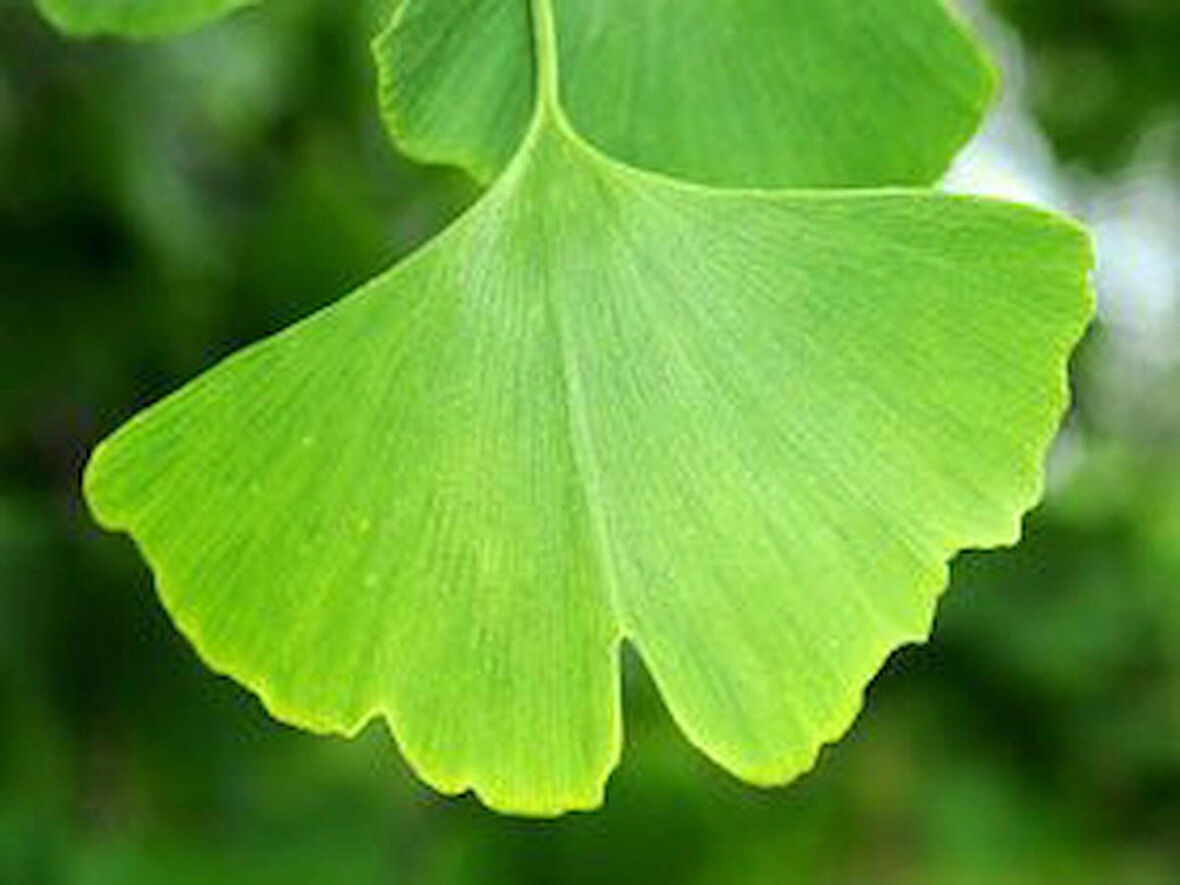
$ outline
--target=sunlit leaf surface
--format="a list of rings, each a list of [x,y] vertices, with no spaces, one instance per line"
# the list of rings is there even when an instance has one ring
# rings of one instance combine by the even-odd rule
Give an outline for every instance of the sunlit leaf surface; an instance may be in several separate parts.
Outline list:
[[[958,549],[1013,543],[1041,488],[1041,461],[1066,404],[1066,362],[1090,315],[1088,241],[1073,224],[1028,208],[919,191],[721,191],[640,171],[603,154],[577,133],[560,106],[550,0],[536,0],[540,89],[529,130],[502,175],[469,214],[403,264],[295,327],[234,356],[129,423],[97,450],[86,475],[87,497],[103,525],[131,533],[154,569],[165,606],[208,663],[254,689],[278,718],[315,730],[353,734],[373,717],[385,718],[414,769],[443,792],[473,789],[492,808],[544,815],[596,805],[621,749],[618,645],[633,643],[686,736],[720,764],[753,783],[784,783],[806,769],[855,717],[864,687],[891,648],[926,636],[948,560]]]
[[[587,139],[626,162],[701,182],[727,185],[844,186],[929,183],[943,172],[951,155],[970,136],[991,96],[994,77],[979,51],[939,0],[804,0],[554,0],[565,105],[574,125]],[[482,180],[490,180],[511,157],[526,128],[535,95],[529,4],[494,0],[408,0],[376,45],[386,120],[401,148],[426,161],[462,165]]]

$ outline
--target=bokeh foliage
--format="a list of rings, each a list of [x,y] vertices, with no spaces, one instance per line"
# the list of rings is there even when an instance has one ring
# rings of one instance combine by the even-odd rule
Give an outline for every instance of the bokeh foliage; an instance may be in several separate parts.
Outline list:
[[[1033,106],[1063,160],[1079,161],[1095,169],[1109,171],[1127,159],[1144,129],[1175,113],[1180,90],[1180,66],[1177,62],[1177,48],[1180,44],[1180,4],[1163,0],[992,0],[997,10],[1021,30],[1032,51]],[[1174,159],[1180,164],[1180,150]]]
[[[683,746],[641,670],[628,660],[629,754],[604,812],[540,825],[495,818],[470,801],[439,800],[403,769],[377,728],[354,744],[302,735],[269,721],[247,694],[204,670],[169,625],[131,546],[94,529],[77,498],[78,471],[92,442],[131,412],[245,342],[275,330],[384,267],[465,205],[474,192],[461,176],[412,166],[391,155],[376,116],[372,67],[359,33],[372,33],[378,9],[303,0],[275,3],[190,38],[154,46],[64,43],[38,21],[26,0],[0,0],[0,880],[20,882],[402,881],[406,882],[668,880],[698,882],[812,880],[961,881],[1175,881],[1180,867],[1180,478],[1175,437],[1105,422],[1084,385],[1104,371],[1096,348],[1082,361],[1080,407],[1049,503],[1032,518],[1026,543],[1016,551],[961,559],[931,647],[901,651],[876,683],[854,733],[796,788],[768,794],[738,785]],[[1130,89],[1125,100],[1148,110],[1180,99],[1175,82],[1160,93]],[[1173,3],[1159,0],[1159,13],[1128,22],[1144,41]],[[1099,21],[1085,38],[1104,52],[1112,32]],[[1032,36],[1074,28],[1065,3],[1059,21]],[[1122,137],[1093,122],[1086,152],[1090,141]],[[1069,130],[1042,116],[1063,147]]]

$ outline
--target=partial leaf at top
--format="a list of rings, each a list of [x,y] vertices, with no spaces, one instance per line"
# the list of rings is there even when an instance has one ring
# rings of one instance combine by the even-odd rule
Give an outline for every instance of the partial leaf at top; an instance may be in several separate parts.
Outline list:
[[[147,37],[174,34],[193,29],[239,8],[255,4],[260,0],[36,0],[38,6],[47,19],[63,31],[80,36],[113,35],[132,37]]]
[[[596,805],[621,748],[618,643],[633,642],[686,735],[719,763],[754,783],[783,783],[811,766],[820,747],[848,728],[866,684],[892,647],[925,637],[949,559],[958,549],[1012,543],[1041,488],[1041,462],[1066,403],[1065,364],[1089,317],[1087,242],[1075,227],[1031,209],[925,193],[786,193],[721,191],[673,182],[609,162],[556,124],[542,123],[496,185],[466,217],[402,266],[299,325],[233,357],[131,422],[98,449],[87,471],[87,499],[104,525],[131,532],[154,569],[165,606],[207,661],[257,691],[278,717],[315,730],[353,733],[372,717],[385,718],[414,769],[444,792],[473,788],[493,808],[537,815]]]
[[[462,167],[480,181],[490,181],[516,151],[534,107],[534,67],[532,29],[528,3],[523,0],[449,0],[439,3],[404,0],[395,13],[389,29],[373,44],[379,67],[382,112],[393,137],[403,151],[422,160]]]
[[[857,186],[928,183],[937,178],[977,125],[993,91],[993,74],[977,47],[938,0],[642,0],[555,0],[564,104],[576,129],[607,153],[638,166],[714,185]],[[523,0],[407,0],[395,22],[376,43],[384,113],[401,148],[423,160],[461,165],[486,182],[501,168],[522,136],[535,97],[528,3]]]

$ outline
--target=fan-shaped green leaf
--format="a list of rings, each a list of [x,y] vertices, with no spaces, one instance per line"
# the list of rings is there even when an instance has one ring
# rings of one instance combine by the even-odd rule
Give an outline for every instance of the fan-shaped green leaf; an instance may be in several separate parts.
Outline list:
[[[178,33],[195,28],[239,8],[259,2],[259,0],[35,0],[42,14],[61,30],[80,36],[111,34],[134,37],[147,37]]]
[[[890,648],[925,636],[948,557],[958,549],[1014,542],[1022,513],[1039,497],[1041,460],[1065,404],[1065,362],[1088,317],[1086,240],[1074,227],[1030,209],[930,194],[725,192],[677,183],[612,163],[543,116],[528,144],[480,205],[408,262],[337,305],[227,361],[135,420],[98,450],[87,474],[87,496],[104,524],[132,532],[155,570],[165,605],[208,661],[260,693],[276,716],[313,729],[352,733],[373,716],[385,716],[415,769],[444,792],[473,787],[492,807],[539,815],[595,805],[620,747],[618,641],[634,642],[686,734],[719,763],[755,783],[781,783],[802,771],[851,723],[864,686]]]
[[[493,808],[540,815],[597,804],[620,747],[618,644],[633,642],[686,734],[721,765],[758,784],[790,780],[849,725],[867,681],[891,647],[925,636],[949,555],[964,547],[1011,543],[1040,489],[1040,461],[1065,404],[1065,363],[1089,316],[1087,240],[1074,226],[1030,209],[922,192],[726,192],[639,171],[604,155],[576,135],[558,103],[557,52],[550,0],[535,0],[538,86],[532,125],[498,181],[467,215],[413,258],[340,303],[225,362],[132,421],[98,449],[86,473],[86,496],[103,524],[132,533],[153,567],[165,605],[208,662],[257,691],[277,716],[311,729],[349,733],[382,716],[421,776],[445,792],[473,788]]]
[[[555,5],[566,107],[576,128],[609,153],[636,165],[707,183],[731,185],[842,186],[927,183],[938,177],[978,122],[992,91],[992,75],[980,52],[937,0],[894,0],[888,3],[834,0],[559,0]],[[387,32],[375,44],[382,79],[382,102],[391,130],[404,150],[424,160],[461,165],[486,182],[505,164],[524,132],[534,97],[528,3],[496,0],[407,0]]]

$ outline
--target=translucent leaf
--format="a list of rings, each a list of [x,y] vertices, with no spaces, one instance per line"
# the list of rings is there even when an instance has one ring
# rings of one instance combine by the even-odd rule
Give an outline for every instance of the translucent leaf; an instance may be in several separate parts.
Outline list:
[[[549,0],[536,0],[538,100],[525,137],[497,182],[462,219],[407,261],[336,305],[226,361],[135,419],[98,448],[86,473],[86,496],[103,525],[132,533],[155,572],[163,603],[206,661],[255,690],[277,717],[311,729],[352,734],[376,716],[386,720],[415,770],[443,792],[473,789],[494,809],[540,815],[596,805],[620,751],[619,643],[633,643],[686,735],[721,765],[756,784],[790,781],[851,723],[865,685],[892,647],[925,637],[949,559],[958,549],[1012,543],[1040,491],[1042,458],[1066,404],[1066,363],[1090,316],[1088,241],[1074,225],[1036,210],[921,191],[719,190],[640,171],[607,156],[578,136],[559,104],[556,41]]]
[[[190,30],[242,7],[255,4],[260,0],[35,0],[42,14],[61,30],[80,36],[107,34],[135,37],[161,36]]]
[[[893,0],[887,4],[854,0],[555,0],[566,109],[578,130],[610,154],[636,165],[711,184],[778,186],[853,186],[927,183],[937,178],[975,128],[991,96],[994,78],[979,50],[938,0]],[[390,28],[376,42],[385,117],[400,147],[422,160],[464,166],[482,181],[490,180],[509,159],[524,132],[535,97],[528,3],[496,0],[406,0]]]
[[[88,473],[88,497],[105,525],[132,531],[155,570],[166,606],[208,661],[258,691],[276,716],[311,728],[352,733],[374,715],[386,716],[415,769],[445,792],[473,786],[492,807],[537,814],[595,805],[619,750],[617,643],[634,642],[685,732],[720,764],[757,783],[784,782],[808,767],[820,746],[848,727],[865,684],[890,648],[924,636],[953,551],[1016,541],[1020,514],[1038,499],[1041,459],[1065,404],[1064,363],[1087,318],[1085,240],[1074,228],[1030,210],[928,194],[785,195],[698,190],[617,166],[547,127],[475,211],[407,263],[334,307],[228,361],[142,416],[100,448]]]

